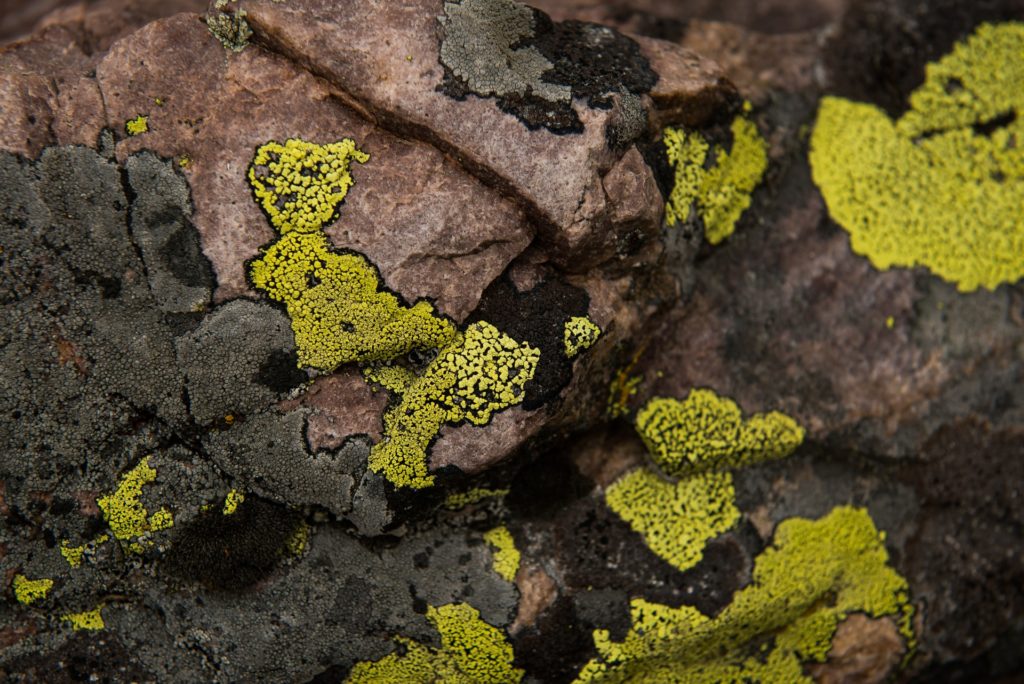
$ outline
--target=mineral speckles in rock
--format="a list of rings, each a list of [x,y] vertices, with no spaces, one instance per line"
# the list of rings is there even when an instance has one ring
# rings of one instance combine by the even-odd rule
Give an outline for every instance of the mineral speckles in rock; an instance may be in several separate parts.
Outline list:
[[[554,22],[544,13],[511,0],[463,0],[445,3],[445,14],[439,18],[442,35],[440,61],[445,70],[445,78],[441,88],[450,96],[461,99],[470,94],[495,98],[502,111],[515,115],[530,129],[544,127],[555,133],[575,133],[583,130],[583,125],[572,105],[573,98],[585,99],[589,107],[609,107],[611,94],[636,95],[648,92],[658,79],[635,42],[609,27],[578,21]]]

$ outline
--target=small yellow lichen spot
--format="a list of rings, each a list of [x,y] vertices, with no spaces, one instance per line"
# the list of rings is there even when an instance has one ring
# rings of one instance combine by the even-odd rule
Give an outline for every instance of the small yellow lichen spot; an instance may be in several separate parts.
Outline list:
[[[144,545],[136,539],[144,534],[168,528],[173,526],[173,516],[167,509],[161,509],[150,515],[141,502],[142,486],[155,481],[157,471],[149,466],[149,457],[146,457],[134,468],[124,475],[116,491],[109,495],[99,498],[97,502],[114,536],[129,551],[138,553],[144,551]]]
[[[78,613],[68,613],[61,616],[62,621],[70,623],[73,631],[88,630],[101,630],[105,628],[105,624],[100,610],[105,606],[101,604],[94,609]]]
[[[298,525],[293,533],[286,542],[285,549],[288,555],[297,557],[303,554],[308,546],[310,534],[310,528],[308,524],[303,521]]]
[[[768,682],[812,682],[803,672],[803,663],[825,661],[838,624],[854,611],[876,618],[891,616],[899,619],[902,634],[913,636],[909,625],[913,614],[907,582],[889,566],[882,536],[865,510],[842,506],[817,521],[794,518],[779,523],[773,544],[756,559],[752,583],[735,594],[732,603],[712,619],[690,606],[674,608],[638,599],[632,600],[632,627],[623,642],[612,641],[608,630],[594,630],[594,640],[598,655],[581,670],[576,682],[632,682],[704,684],[745,681]]]
[[[164,99],[160,97],[155,97],[154,99],[154,103],[158,106],[163,106],[165,103]]]
[[[180,168],[184,170],[190,168],[193,163],[193,159],[188,155],[181,155],[178,159],[177,163]]]
[[[1024,119],[1024,22],[995,25],[984,24],[943,58],[927,66],[925,81],[909,98],[910,109],[895,122],[875,106],[833,97],[823,98],[811,140],[810,159],[814,180],[823,194],[832,218],[850,234],[852,251],[867,257],[877,269],[922,266],[966,292],[1016,282],[1024,276],[1024,220]]]
[[[148,132],[148,116],[144,115],[139,115],[134,118],[126,121],[125,126],[126,131],[129,136],[136,136]]]
[[[502,525],[492,529],[484,534],[484,540],[494,548],[493,559],[493,567],[496,573],[507,581],[513,582],[519,568],[521,555],[515,545],[513,537],[507,527]]]
[[[684,401],[668,398],[653,398],[638,412],[636,420],[637,429],[659,467],[667,474],[677,477],[707,470],[727,470],[788,456],[803,442],[805,431],[793,419],[779,412],[755,415],[744,422],[739,407],[732,401],[706,389],[693,389]]]
[[[245,497],[244,493],[232,488],[226,496],[222,510],[223,515],[231,515],[235,513],[239,505],[244,501]]]
[[[731,124],[732,145],[729,151],[717,146],[713,148],[700,133],[671,128],[665,129],[663,136],[669,162],[675,173],[674,184],[666,208],[666,221],[669,226],[689,220],[692,208],[703,222],[706,240],[714,246],[731,235],[739,218],[750,205],[752,192],[761,180],[767,167],[767,146],[754,123],[744,115],[738,115]],[[707,158],[714,150],[713,165],[707,169]]]
[[[370,469],[383,475],[397,487],[423,488],[433,485],[434,478],[427,470],[427,449],[443,425],[467,422],[479,426],[486,425],[494,413],[520,403],[524,397],[524,384],[533,378],[541,352],[525,342],[519,343],[484,320],[470,325],[428,365],[423,374],[405,390],[399,403],[384,414],[384,438],[372,448],[368,463]]]
[[[28,605],[38,600],[44,599],[54,584],[53,580],[45,578],[33,580],[28,579],[25,575],[17,574],[13,580],[13,587],[16,600],[23,604]]]
[[[590,348],[597,340],[601,334],[601,329],[587,317],[571,317],[564,325],[563,341],[566,358],[574,358],[582,351]]]
[[[895,327],[895,320],[893,316],[888,316],[885,323],[886,327],[891,330]]]
[[[257,199],[270,219],[273,226],[283,235],[295,231],[303,233],[317,232],[331,221],[353,183],[349,168],[352,160],[365,164],[369,159],[369,155],[357,149],[353,140],[347,138],[337,142],[321,145],[297,139],[289,139],[283,144],[271,141],[259,147],[247,174]]]
[[[405,638],[395,638],[403,649],[374,662],[360,662],[355,665],[346,681],[350,684],[364,684],[390,682],[421,683],[444,682],[454,684],[516,684],[522,680],[524,671],[513,667],[513,651],[501,631],[482,620],[477,610],[467,604],[457,603],[444,605],[438,608],[428,606],[427,617],[440,634],[442,648],[436,649]]]
[[[286,306],[298,349],[299,365],[329,371],[344,363],[387,361],[416,349],[436,349],[447,345],[455,336],[455,326],[448,320],[439,316],[429,302],[421,301],[410,307],[404,306],[395,295],[383,290],[378,272],[363,256],[354,253],[333,251],[324,232],[287,232],[250,265],[250,276],[255,287]]]
[[[641,468],[627,473],[609,486],[605,494],[607,506],[643,537],[646,544],[653,552],[677,568],[684,571],[696,565],[703,558],[703,551],[708,541],[732,528],[741,517],[734,503],[734,490],[732,476],[730,472],[711,472],[699,473],[675,483],[666,481],[651,469]]]
[[[60,552],[71,568],[76,568],[81,565],[86,545],[70,546],[66,539],[61,542]]]
[[[445,500],[444,505],[448,510],[459,510],[469,505],[477,503],[485,499],[495,497],[504,497],[509,493],[510,489],[497,489],[475,488],[467,491],[450,494]]]

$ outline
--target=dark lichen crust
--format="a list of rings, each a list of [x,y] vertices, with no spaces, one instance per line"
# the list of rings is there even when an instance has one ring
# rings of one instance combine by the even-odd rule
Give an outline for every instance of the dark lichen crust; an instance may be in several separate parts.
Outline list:
[[[495,98],[501,110],[518,117],[531,131],[543,127],[556,134],[581,133],[584,125],[573,107],[573,99],[583,99],[590,108],[609,108],[614,94],[631,97],[647,93],[659,79],[636,42],[609,27],[582,21],[555,22],[543,12],[510,0],[462,0],[445,3],[445,15],[440,17],[441,31],[440,62],[446,72],[440,90],[457,99],[463,99],[469,94]]]

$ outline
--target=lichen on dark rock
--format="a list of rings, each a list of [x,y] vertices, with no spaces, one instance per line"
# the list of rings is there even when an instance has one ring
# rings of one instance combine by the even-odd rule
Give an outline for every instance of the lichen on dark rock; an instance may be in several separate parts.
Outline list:
[[[530,130],[543,127],[555,133],[579,133],[584,126],[573,106],[573,98],[586,100],[587,106],[608,108],[613,94],[638,95],[648,92],[658,79],[635,42],[610,27],[579,21],[554,22],[543,12],[511,0],[462,0],[445,3],[445,15],[439,18],[442,34],[440,61],[445,70],[445,78],[441,88],[450,96],[461,99],[470,94],[495,98],[501,110],[518,117]]]

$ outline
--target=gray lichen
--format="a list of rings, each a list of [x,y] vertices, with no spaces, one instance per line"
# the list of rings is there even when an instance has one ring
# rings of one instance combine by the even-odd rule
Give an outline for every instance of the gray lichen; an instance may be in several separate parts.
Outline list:
[[[473,92],[483,96],[533,95],[553,103],[570,103],[572,90],[567,86],[542,81],[542,76],[554,67],[535,47],[523,47],[516,44],[534,35],[533,10],[525,5],[509,0],[462,0],[462,2],[445,2],[445,15],[439,18],[444,36],[440,50],[440,61]]]

